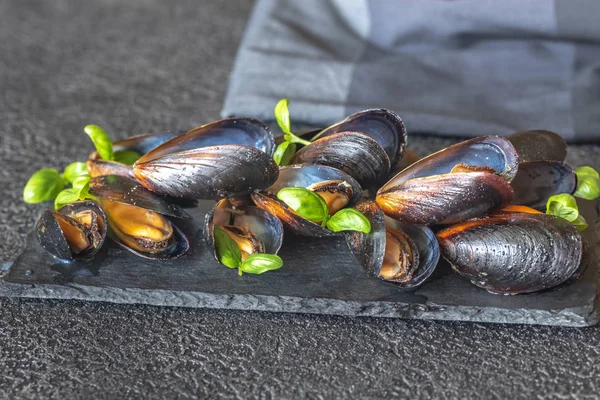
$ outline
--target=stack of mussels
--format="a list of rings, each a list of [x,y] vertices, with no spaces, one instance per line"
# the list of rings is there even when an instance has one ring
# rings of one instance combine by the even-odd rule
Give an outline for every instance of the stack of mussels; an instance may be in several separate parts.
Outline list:
[[[220,263],[254,274],[281,267],[276,255],[282,243],[284,228],[296,234],[313,237],[344,236],[352,253],[364,267],[367,275],[406,288],[417,288],[433,273],[441,254],[458,273],[491,292],[504,294],[531,293],[578,279],[586,265],[585,241],[575,225],[563,218],[536,211],[545,208],[549,199],[556,194],[573,194],[579,185],[576,172],[564,162],[567,144],[556,134],[546,131],[527,131],[507,137],[485,136],[464,141],[418,160],[406,147],[406,129],[399,115],[381,108],[359,112],[312,135],[309,141],[290,132],[287,113],[279,122],[285,134],[278,147],[266,124],[251,118],[227,118],[188,131],[138,136],[113,144],[115,151],[132,151],[143,155],[132,165],[104,158],[94,151],[86,163],[90,178],[88,199],[63,205],[57,211],[45,210],[35,227],[40,244],[51,254],[66,261],[90,259],[100,249],[106,236],[139,256],[158,260],[179,257],[188,251],[190,244],[176,222],[189,217],[182,207],[187,200],[213,199],[218,201],[205,220],[205,239]]]

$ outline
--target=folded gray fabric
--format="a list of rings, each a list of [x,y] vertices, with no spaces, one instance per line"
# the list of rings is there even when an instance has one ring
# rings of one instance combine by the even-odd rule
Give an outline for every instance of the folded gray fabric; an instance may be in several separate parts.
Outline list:
[[[361,109],[380,107],[392,109],[402,116],[409,131],[468,136],[491,134],[505,135],[516,131],[536,128],[554,130],[570,140],[592,140],[600,137],[600,0],[544,0],[526,2],[519,0],[440,1],[396,0],[306,0],[298,1],[258,0],[240,47],[223,110],[223,116],[246,115],[271,121],[275,102],[284,97],[291,99],[292,120],[324,126]]]

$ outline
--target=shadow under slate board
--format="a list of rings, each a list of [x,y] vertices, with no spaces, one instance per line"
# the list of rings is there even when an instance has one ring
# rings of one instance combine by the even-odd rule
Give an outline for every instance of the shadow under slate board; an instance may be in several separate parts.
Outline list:
[[[179,259],[159,263],[137,257],[107,240],[105,247],[94,261],[70,265],[58,262],[41,248],[33,235],[29,236],[26,248],[8,270],[0,272],[0,296],[83,300],[119,303],[287,312],[440,320],[462,320],[484,322],[584,326],[597,324],[600,316],[598,309],[598,253],[600,224],[593,202],[583,202],[582,212],[591,225],[584,234],[589,244],[589,265],[581,279],[565,287],[531,295],[503,296],[491,294],[458,275],[444,262],[440,262],[432,277],[418,289],[411,292],[401,291],[376,279],[368,278],[350,253],[343,239],[312,239],[288,235],[279,254],[285,263],[282,269],[257,276],[246,274],[240,277],[237,272],[217,263],[204,243],[201,226],[206,212],[213,206],[214,202],[200,202],[199,207],[189,211],[195,219],[181,226],[190,237],[191,251]]]

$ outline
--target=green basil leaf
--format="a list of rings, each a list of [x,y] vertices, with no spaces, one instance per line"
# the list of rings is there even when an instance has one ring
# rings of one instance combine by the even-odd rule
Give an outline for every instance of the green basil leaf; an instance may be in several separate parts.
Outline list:
[[[579,215],[578,207],[575,199],[571,194],[566,193],[555,195],[550,197],[547,202],[546,211],[547,214],[558,216],[567,220],[571,222],[575,221]]]
[[[280,128],[285,134],[291,134],[291,129],[289,112],[288,108],[289,100],[284,98],[279,101],[276,105],[274,110],[274,114],[277,122]]]
[[[371,225],[369,220],[364,215],[354,208],[346,208],[340,210],[330,217],[327,223],[327,228],[333,232],[350,231],[358,231],[367,234],[371,232]]]
[[[320,222],[327,218],[329,211],[327,204],[321,196],[305,188],[299,187],[290,187],[281,189],[276,196],[299,215],[313,222]]]
[[[55,209],[57,210],[67,204],[75,202],[80,200],[79,197],[79,191],[72,188],[62,190],[56,197],[55,200]]]
[[[138,153],[134,151],[128,150],[124,150],[122,151],[117,151],[113,153],[113,155],[114,161],[119,162],[123,164],[129,165],[133,165],[140,157],[141,159],[141,154]]]
[[[95,125],[87,125],[84,129],[85,133],[89,136],[94,144],[97,151],[101,158],[105,160],[114,160],[113,153],[112,142],[109,137],[107,133],[99,126]]]
[[[218,260],[223,264],[230,268],[237,268],[240,266],[242,257],[241,253],[237,244],[221,227],[214,227],[214,244]]]
[[[283,265],[283,261],[278,255],[272,254],[251,254],[239,267],[239,271],[248,273],[253,274],[261,274],[265,272],[280,269]]]
[[[291,160],[294,156],[296,152],[296,148],[297,148],[296,144],[287,141],[283,141],[277,148],[275,152],[273,157],[275,161],[279,166],[283,166],[288,165]]]
[[[575,170],[577,178],[577,187],[573,195],[577,197],[589,200],[594,200],[600,197],[600,176],[596,170],[588,166],[583,166],[581,167],[577,167]]]
[[[579,215],[576,220],[572,221],[572,223],[576,226],[579,231],[584,231],[588,228],[588,224],[582,215]]]
[[[87,168],[85,162],[73,162],[66,167],[63,173],[63,177],[67,182],[71,183],[79,176],[83,174],[87,174]]]
[[[23,190],[23,200],[27,203],[37,203],[50,200],[53,200],[64,187],[64,183],[60,174],[57,170],[48,168],[49,169],[41,169],[37,171],[30,177]]]

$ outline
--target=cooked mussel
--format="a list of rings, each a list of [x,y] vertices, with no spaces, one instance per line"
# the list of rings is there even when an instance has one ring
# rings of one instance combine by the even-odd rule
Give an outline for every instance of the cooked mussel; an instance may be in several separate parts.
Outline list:
[[[356,113],[349,116],[343,120],[320,131],[313,139],[319,139],[342,132],[359,132],[371,137],[384,149],[392,165],[394,165],[399,159],[403,157],[406,145],[407,133],[405,126],[401,118],[395,113],[386,109],[368,109]]]
[[[558,161],[533,161],[529,162],[519,163],[519,171],[511,183],[514,193],[513,204],[524,205],[541,210],[545,209],[547,201],[551,196],[562,193],[567,193],[572,194],[575,190],[577,186],[577,179],[575,171],[566,163]]]
[[[403,222],[419,224],[449,224],[484,215],[493,210],[504,207],[512,201],[513,190],[508,182],[514,177],[517,171],[518,161],[516,152],[508,140],[493,136],[475,138],[449,147],[416,162],[395,176],[377,191],[376,201],[386,215]]]
[[[288,229],[300,235],[318,237],[332,236],[337,235],[323,227],[319,223],[313,222],[299,215],[285,203],[277,198],[277,194],[281,189],[291,187],[299,187],[306,188],[319,194],[328,204],[330,215],[342,208],[351,206],[357,202],[360,197],[361,190],[360,186],[350,175],[331,167],[319,165],[292,165],[281,168],[277,181],[263,192],[253,193],[252,198],[256,206],[279,218]]]
[[[554,132],[539,130],[531,130],[507,136],[517,151],[519,158],[519,166],[517,174],[511,182],[514,192],[513,204],[525,205],[538,209],[544,209],[547,201],[553,195],[563,193],[572,193],[576,190],[577,181],[575,172],[569,165],[564,162],[567,152],[567,146],[563,138]]]
[[[36,226],[36,235],[41,246],[53,256],[66,261],[72,261],[78,259],[88,259],[93,257],[103,245],[107,233],[106,216],[102,209],[94,201],[83,201],[65,205],[57,211],[45,210],[39,219]]]
[[[159,145],[183,132],[184,131],[176,131],[154,134],[148,134],[135,136],[113,143],[113,151],[116,153],[126,151],[132,151],[142,155],[147,153]],[[127,165],[120,162],[109,160],[105,160],[100,157],[97,151],[93,151],[90,155],[86,163],[88,174],[92,177],[107,175],[120,175],[127,176],[133,179],[134,177],[131,165]]]
[[[387,176],[391,168],[403,155],[406,142],[406,130],[400,117],[391,111],[383,109],[374,109],[359,112],[350,116],[344,120],[323,130],[316,135],[313,142],[299,150],[291,161],[292,164],[314,164],[330,166],[341,170],[354,177],[362,187],[374,187],[381,183]]]
[[[105,212],[110,229],[109,236],[117,243],[138,256],[151,259],[167,259],[176,258],[186,253],[189,248],[189,242],[184,233],[168,217],[181,218],[191,218],[180,207],[149,191],[131,179],[121,176],[102,176],[94,178],[90,181],[90,193],[98,198],[101,205]]]
[[[557,161],[561,162],[565,160],[567,153],[567,145],[564,139],[559,135],[553,132],[544,130],[531,130],[513,134],[506,137],[513,145],[519,156],[519,163],[538,161]]]
[[[272,134],[264,124],[257,120],[249,118],[229,118],[198,127],[167,141],[142,157],[133,165],[133,171],[136,178],[142,185],[153,192],[178,198],[195,199],[215,199],[249,193],[257,189],[263,189],[274,183],[277,178],[278,168],[273,160],[274,142]]]
[[[585,241],[574,225],[562,218],[541,213],[511,212],[500,212],[486,218],[468,221],[438,231],[437,236],[443,256],[458,273],[470,279],[472,283],[493,293],[504,294],[529,293],[551,288],[576,278],[581,274],[586,264],[584,257]]]
[[[357,203],[356,208],[371,221],[371,232],[367,234],[356,232],[349,232],[345,234],[347,243],[353,254],[363,266],[368,276],[375,277],[405,289],[415,288],[422,284],[433,272],[438,262],[440,253],[437,241],[434,234],[427,226],[421,225],[407,224],[385,217],[381,209],[374,201],[365,200]]]
[[[277,254],[282,244],[283,238],[283,225],[275,216],[255,206],[246,206],[234,207],[228,199],[221,199],[205,217],[205,239],[209,248],[213,249],[214,257],[218,260],[214,242],[215,238],[214,231],[215,227],[222,228],[239,247],[244,262],[249,255],[261,253]]]

